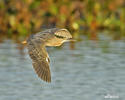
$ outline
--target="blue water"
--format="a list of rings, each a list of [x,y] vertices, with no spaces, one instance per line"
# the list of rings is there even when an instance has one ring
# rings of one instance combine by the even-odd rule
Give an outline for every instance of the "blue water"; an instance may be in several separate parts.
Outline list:
[[[7,40],[0,44],[0,100],[124,100],[125,96],[125,41],[121,40],[116,41],[106,38],[108,39],[101,39],[98,41],[94,41],[86,40],[79,42],[75,43],[75,49],[70,51],[69,47],[69,43],[64,44],[61,49],[57,48],[49,47],[48,50],[51,61],[50,68],[51,66],[52,83],[47,83],[38,78],[33,69],[32,65],[31,60],[28,55],[26,47],[22,50],[20,45],[15,43],[11,40]]]

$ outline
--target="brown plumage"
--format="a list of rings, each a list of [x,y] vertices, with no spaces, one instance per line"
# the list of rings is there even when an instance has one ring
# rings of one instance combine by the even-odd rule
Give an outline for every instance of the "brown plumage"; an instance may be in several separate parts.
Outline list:
[[[50,62],[48,54],[45,47],[48,46],[59,46],[63,43],[67,41],[72,38],[72,36],[67,29],[51,28],[53,29],[48,29],[42,32],[36,33],[38,34],[31,35],[27,41],[28,51],[29,54],[32,60],[32,63],[36,73],[37,73],[38,77],[39,77],[43,80],[47,82],[51,82],[51,75],[49,65]]]

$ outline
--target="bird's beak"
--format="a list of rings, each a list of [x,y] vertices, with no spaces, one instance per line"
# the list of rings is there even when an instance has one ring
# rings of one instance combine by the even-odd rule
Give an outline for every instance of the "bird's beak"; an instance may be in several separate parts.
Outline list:
[[[75,42],[77,41],[71,38],[70,39],[63,41],[66,42],[71,42],[69,41],[73,42]]]
[[[23,41],[20,43],[25,44],[27,43],[27,41]]]

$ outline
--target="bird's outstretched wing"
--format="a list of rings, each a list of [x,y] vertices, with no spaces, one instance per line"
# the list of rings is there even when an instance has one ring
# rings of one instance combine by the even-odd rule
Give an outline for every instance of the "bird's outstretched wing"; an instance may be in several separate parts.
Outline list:
[[[28,40],[28,46],[27,44],[28,48],[28,52],[32,60],[32,63],[36,73],[37,73],[38,77],[39,77],[43,80],[47,82],[51,82],[51,75],[49,65],[49,60],[48,53],[47,53],[44,45],[42,45],[41,41],[33,39],[29,39],[31,40]]]

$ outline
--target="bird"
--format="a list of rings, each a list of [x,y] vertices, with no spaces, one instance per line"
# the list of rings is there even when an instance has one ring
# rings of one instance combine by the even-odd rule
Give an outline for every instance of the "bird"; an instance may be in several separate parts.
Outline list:
[[[32,34],[26,41],[22,42],[27,44],[27,46],[29,55],[32,60],[32,64],[35,71],[39,78],[40,78],[44,81],[50,83],[51,83],[51,79],[50,64],[50,59],[46,50],[46,47],[49,46],[59,46],[63,44],[65,42],[74,41],[71,34],[67,29],[63,28],[50,28],[52,29],[47,29],[43,31],[39,32],[35,34]]]

